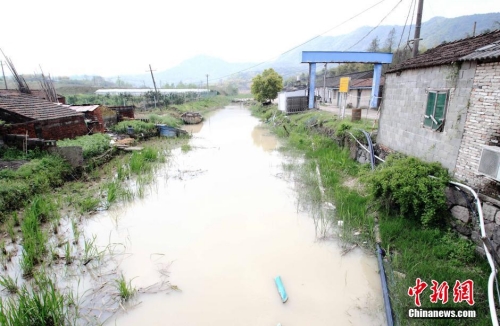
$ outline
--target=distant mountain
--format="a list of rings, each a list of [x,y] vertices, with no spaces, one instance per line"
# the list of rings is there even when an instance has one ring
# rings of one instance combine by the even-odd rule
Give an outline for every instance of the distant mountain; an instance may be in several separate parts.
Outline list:
[[[159,72],[153,72],[157,86],[160,87],[160,81],[162,85],[182,82],[185,84],[193,83],[204,88],[206,84],[206,75],[209,74],[209,79],[220,78],[225,78],[234,73],[255,65],[255,63],[230,63],[218,58],[204,55],[199,55],[184,61],[175,67]],[[153,85],[150,73],[145,74],[120,76],[123,81],[139,86],[145,85],[151,88]]]
[[[222,78],[226,79],[231,78],[249,80],[256,74],[271,67],[286,78],[307,71],[307,65],[301,63],[301,51],[366,51],[373,39],[378,38],[380,46],[384,47],[390,32],[394,28],[394,34],[393,47],[404,46],[414,37],[414,26],[406,26],[386,25],[375,28],[368,26],[361,27],[348,34],[337,36],[321,36],[282,55],[274,61],[259,65],[255,63],[230,63],[218,58],[202,55],[188,59],[177,66],[154,74],[158,87],[160,82],[164,83],[193,83],[202,85],[206,84],[206,73],[211,80]],[[420,50],[427,49],[437,46],[443,42],[448,42],[472,36],[474,25],[476,21],[476,35],[487,30],[500,29],[500,13],[488,13],[457,17],[453,18],[435,17],[422,24],[421,33]],[[152,86],[150,73],[130,76],[120,76],[123,81],[139,86]]]

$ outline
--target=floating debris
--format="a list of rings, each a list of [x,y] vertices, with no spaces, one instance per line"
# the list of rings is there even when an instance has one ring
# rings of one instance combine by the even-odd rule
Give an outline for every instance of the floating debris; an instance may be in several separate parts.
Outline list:
[[[283,303],[285,303],[288,299],[288,297],[283,284],[280,276],[278,276],[275,278],[275,282],[279,293],[281,297]]]

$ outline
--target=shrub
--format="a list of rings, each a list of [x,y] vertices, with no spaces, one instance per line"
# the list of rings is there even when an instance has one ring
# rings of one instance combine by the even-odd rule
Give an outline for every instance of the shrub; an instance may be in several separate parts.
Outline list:
[[[97,134],[81,136],[74,139],[66,139],[57,142],[59,147],[80,146],[83,150],[83,156],[85,159],[93,157],[100,155],[106,151],[110,148],[110,138],[108,135],[97,133]]]
[[[386,207],[398,209],[400,214],[408,218],[418,219],[425,226],[437,223],[439,219],[446,211],[445,187],[450,179],[446,170],[438,163],[425,163],[413,157],[406,157],[395,155],[391,155],[384,164],[373,173],[366,178],[373,197]]]
[[[158,132],[154,123],[148,123],[138,120],[132,120],[130,121],[123,121],[117,124],[112,127],[112,130],[117,133],[126,134],[129,126],[134,128],[134,132],[137,134],[142,133],[146,135],[154,135]]]

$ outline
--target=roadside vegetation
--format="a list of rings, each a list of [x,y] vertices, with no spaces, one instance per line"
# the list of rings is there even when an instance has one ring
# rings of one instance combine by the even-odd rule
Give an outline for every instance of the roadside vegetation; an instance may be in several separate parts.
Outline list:
[[[83,148],[84,168],[73,169],[63,158],[39,150],[25,152],[10,148],[0,148],[1,159],[5,161],[25,161],[18,169],[0,169],[0,228],[5,236],[0,238],[0,315],[0,325],[76,325],[80,323],[100,324],[103,320],[100,311],[106,311],[107,317],[119,310],[138,293],[165,291],[170,287],[169,282],[162,282],[143,289],[136,289],[131,282],[116,270],[102,274],[101,268],[110,262],[123,244],[110,244],[104,248],[96,246],[96,238],[84,234],[81,224],[84,219],[97,211],[109,209],[112,205],[143,197],[153,191],[152,185],[160,164],[167,161],[170,149],[181,147],[185,151],[189,150],[188,137],[171,138],[153,137],[141,140],[142,151],[122,152],[110,146],[110,137],[102,133],[57,142],[61,146],[79,146]],[[77,282],[79,276],[92,275],[99,277],[104,286],[88,290],[82,294],[74,293],[68,282]],[[120,132],[132,125],[136,131],[148,133],[152,126],[156,130],[154,122],[126,121],[114,128]],[[147,113],[155,123],[181,122],[165,111]],[[229,99],[211,99],[199,107],[207,112],[229,102]],[[53,281],[60,272],[65,270],[62,285]],[[105,155],[106,160],[97,160]],[[182,107],[187,111],[193,107]]]
[[[298,176],[300,185],[299,200],[312,211],[319,238],[335,237],[340,240],[347,254],[353,247],[361,247],[375,254],[375,223],[379,225],[383,248],[386,253],[385,264],[395,321],[402,325],[447,325],[451,322],[455,325],[491,325],[487,297],[487,281],[490,271],[486,259],[475,253],[475,245],[469,240],[461,237],[449,230],[445,222],[449,218],[444,195],[444,188],[449,180],[446,170],[436,164],[425,163],[414,158],[397,155],[389,156],[385,163],[379,165],[372,172],[369,164],[359,164],[350,158],[349,145],[354,142],[353,136],[366,145],[361,129],[371,131],[374,126],[372,121],[363,120],[354,122],[339,119],[329,113],[316,111],[286,116],[274,106],[255,105],[251,108],[252,112],[266,122],[276,135],[286,139],[284,150],[293,151],[304,158],[305,162],[295,167],[284,167]],[[476,310],[477,319],[408,319],[408,308],[415,308],[414,297],[408,296],[408,289],[415,286],[418,277],[429,285],[420,296],[422,308]],[[464,302],[453,303],[453,288],[457,280],[461,282],[470,279],[474,281],[474,307]],[[446,281],[449,286],[449,298],[446,304],[430,302],[432,279],[440,283]],[[319,188],[321,184],[325,190],[323,194]],[[319,170],[320,179],[315,169]]]

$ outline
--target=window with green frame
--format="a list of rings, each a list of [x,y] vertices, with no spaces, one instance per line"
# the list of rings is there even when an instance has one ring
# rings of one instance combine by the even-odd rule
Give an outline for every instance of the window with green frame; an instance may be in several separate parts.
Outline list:
[[[447,102],[448,96],[448,91],[429,91],[428,93],[427,102],[423,125],[426,127],[436,131],[442,131],[444,126],[446,109]]]

